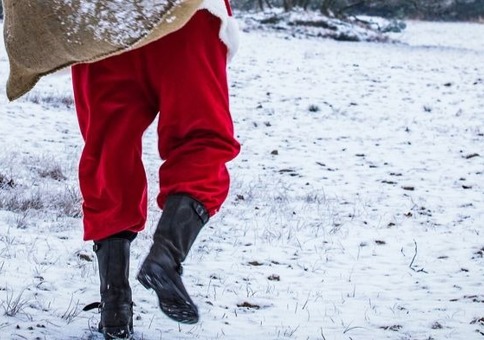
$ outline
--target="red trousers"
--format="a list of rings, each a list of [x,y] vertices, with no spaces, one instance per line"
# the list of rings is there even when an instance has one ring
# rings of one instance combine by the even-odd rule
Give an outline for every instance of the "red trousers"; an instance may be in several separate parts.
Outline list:
[[[158,117],[158,147],[160,156],[163,161],[159,169],[159,192],[157,200],[161,210],[168,195],[175,193],[185,193],[203,203],[210,215],[215,214],[226,198],[229,187],[229,176],[225,164],[234,158],[240,150],[240,145],[234,138],[233,125],[229,110],[229,101],[226,70],[227,48],[219,38],[220,20],[205,10],[199,10],[183,28],[146,46],[90,64],[79,64],[72,68],[74,94],[80,129],[85,142],[79,165],[79,179],[83,202],[84,224],[84,239],[97,241],[123,231],[140,232],[144,227],[147,216],[147,180],[142,161],[142,136],[151,123]]]

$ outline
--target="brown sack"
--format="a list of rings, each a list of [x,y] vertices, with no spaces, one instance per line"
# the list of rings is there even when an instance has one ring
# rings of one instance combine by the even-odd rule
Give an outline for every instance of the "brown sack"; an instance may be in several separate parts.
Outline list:
[[[7,84],[7,97],[13,101],[31,90],[41,77],[73,64],[96,61],[146,44],[162,37],[182,27],[196,11],[202,0],[4,0],[4,39],[10,65],[10,72]]]

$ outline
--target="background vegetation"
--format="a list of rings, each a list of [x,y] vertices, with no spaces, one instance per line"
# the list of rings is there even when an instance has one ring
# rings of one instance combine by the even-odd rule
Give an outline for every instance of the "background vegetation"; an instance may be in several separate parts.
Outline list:
[[[484,19],[484,1],[480,0],[232,0],[233,6],[238,9],[243,10],[275,8],[282,8],[287,11],[296,9],[313,10],[317,10],[328,16],[341,17],[358,14],[376,15],[391,18],[407,18],[433,20],[480,20]]]
[[[282,8],[286,11],[290,11],[298,8],[306,10],[317,10],[328,16],[343,17],[350,15],[360,14],[375,15],[390,18],[398,18],[402,19],[407,18],[431,20],[467,20],[480,21],[484,20],[484,1],[480,0],[232,0],[233,7],[242,10],[247,10],[273,8]],[[0,18],[3,18],[3,11],[2,4],[0,1]]]

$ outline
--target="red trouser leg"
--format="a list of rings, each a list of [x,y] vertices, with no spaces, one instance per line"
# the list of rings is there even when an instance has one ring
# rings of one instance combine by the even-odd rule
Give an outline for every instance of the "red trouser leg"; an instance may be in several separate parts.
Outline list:
[[[227,196],[229,185],[229,176],[225,164],[238,154],[240,146],[233,136],[233,124],[230,116],[226,69],[227,49],[219,38],[220,20],[205,10],[201,10],[180,30],[150,45],[147,55],[154,71],[150,76],[160,98],[160,113],[158,129],[160,157],[165,160],[160,169],[160,193],[158,197],[158,206],[163,207],[166,197],[172,193],[186,193],[203,203],[210,215],[215,214]]]
[[[225,163],[235,157],[239,151],[239,145],[233,136],[233,126],[229,111],[226,72],[226,47],[217,36],[221,21],[206,11],[199,11],[183,28],[147,46],[91,64],[73,66],[73,84],[79,123],[85,143],[79,166],[79,179],[84,202],[84,240],[98,240],[125,230],[137,232],[143,229],[146,219],[146,178],[141,158],[141,142],[142,134],[154,119],[159,109],[159,152],[164,162],[160,169],[160,191],[158,202],[162,208],[168,195],[174,193],[186,193],[202,202],[212,215],[217,211],[227,196],[229,179]]]
[[[139,51],[133,51],[122,55],[113,57],[95,63],[77,65],[72,68],[74,93],[80,129],[85,142],[79,165],[79,177],[81,192],[83,196],[84,240],[98,240],[125,230],[140,231],[144,226],[147,214],[147,188],[146,177],[141,158],[142,152],[141,141],[143,133],[157,115],[156,101],[148,96],[140,81],[141,74],[137,74],[140,55]]]

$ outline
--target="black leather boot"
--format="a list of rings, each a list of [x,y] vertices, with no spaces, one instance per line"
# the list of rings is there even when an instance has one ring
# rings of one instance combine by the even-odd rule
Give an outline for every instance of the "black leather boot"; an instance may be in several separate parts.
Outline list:
[[[97,256],[99,269],[101,301],[99,308],[101,312],[101,320],[99,325],[99,329],[104,335],[105,339],[131,339],[133,334],[133,311],[132,294],[129,282],[129,267],[130,241],[126,239],[116,238],[111,238],[95,243],[94,250]]]
[[[154,242],[147,257],[143,263],[139,272],[137,278],[145,288],[154,290],[158,296],[160,308],[167,316],[176,321],[190,324],[198,322],[199,317],[197,308],[188,294],[181,279],[182,269],[181,264],[185,259],[198,234],[209,218],[208,212],[201,203],[186,195],[178,194],[169,196],[165,204],[162,215],[154,235]]]

